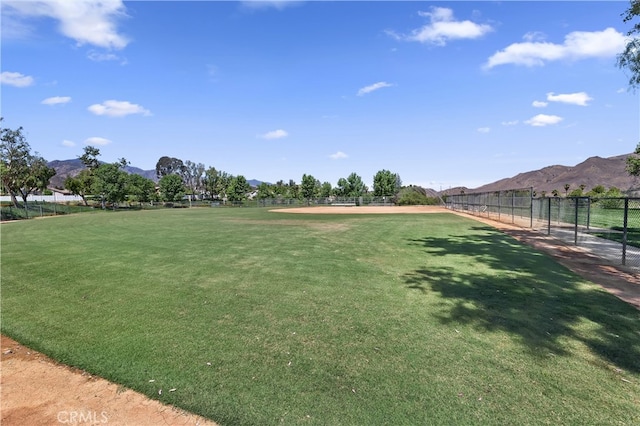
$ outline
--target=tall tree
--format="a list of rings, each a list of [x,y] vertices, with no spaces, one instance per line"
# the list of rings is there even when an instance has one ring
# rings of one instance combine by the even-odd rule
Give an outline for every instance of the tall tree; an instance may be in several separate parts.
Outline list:
[[[179,175],[175,174],[168,174],[159,179],[159,188],[161,195],[162,199],[167,202],[171,202],[180,201],[184,195],[185,189],[182,179]]]
[[[300,192],[303,198],[308,200],[317,197],[319,190],[320,186],[320,182],[311,175],[303,174],[303,175],[300,187]]]
[[[341,178],[338,180],[337,195],[341,196],[350,197],[358,197],[364,195],[367,191],[367,187],[363,182],[361,177],[354,172],[350,174],[347,178]]]
[[[23,133],[23,127],[14,130],[6,128],[0,128],[0,178],[5,189],[10,195],[14,206],[18,207],[17,195],[21,197],[26,204],[28,195],[37,190],[46,189],[50,180],[56,173],[54,169],[47,166],[47,161],[36,153],[31,154],[31,149]]]
[[[155,182],[138,174],[130,174],[127,181],[126,190],[127,195],[132,197],[136,201],[140,203],[144,203],[152,201],[155,195]]]
[[[188,160],[185,161],[183,170],[184,182],[189,191],[189,196],[191,197],[202,190],[202,185],[203,175],[205,171],[205,166],[201,163],[196,164]]]
[[[98,158],[100,154],[100,150],[92,146],[87,146],[83,148],[84,154],[78,157],[88,170],[92,170],[96,169],[100,164]]]
[[[227,188],[227,197],[232,201],[240,201],[245,199],[247,194],[251,189],[245,177],[241,175],[234,177],[231,179]]]
[[[401,182],[398,175],[384,169],[377,172],[373,180],[373,195],[378,197],[385,196],[393,196],[399,191],[400,187],[397,185],[402,183]]]
[[[156,174],[159,179],[166,175],[173,174],[178,174],[181,178],[184,177],[185,171],[185,166],[182,160],[173,157],[163,156],[158,161],[156,165]]]
[[[80,196],[87,207],[88,205],[87,197],[93,190],[93,186],[95,181],[94,172],[100,165],[98,158],[100,154],[100,150],[92,146],[85,146],[83,155],[78,157],[86,168],[77,175],[67,177],[64,183],[64,187],[69,190],[72,194]]]
[[[323,182],[320,187],[319,194],[320,197],[326,198],[331,196],[333,192],[333,188],[330,182]]]
[[[129,163],[124,159],[120,159],[118,162],[101,164],[94,172],[94,176],[93,191],[101,196],[102,204],[102,208],[105,209],[105,203],[111,203],[115,210],[116,205],[126,200],[127,191],[128,175],[123,169]]]
[[[629,78],[629,84],[634,90],[640,86],[640,38],[636,36],[640,35],[640,22],[636,22],[633,26],[627,33],[628,41],[623,52],[618,55],[617,59],[617,63],[620,68],[628,70],[631,74]],[[627,23],[640,16],[640,0],[631,0],[629,7],[623,15],[623,22]]]

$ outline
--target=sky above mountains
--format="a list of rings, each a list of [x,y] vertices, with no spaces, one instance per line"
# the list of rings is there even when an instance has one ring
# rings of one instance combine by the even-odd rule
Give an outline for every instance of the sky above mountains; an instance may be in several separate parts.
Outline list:
[[[370,187],[375,173],[384,168],[400,175],[404,183],[442,189],[458,186],[475,187],[523,172],[554,164],[574,165],[592,156],[608,157],[632,152],[640,138],[640,108],[638,94],[627,89],[628,75],[616,66],[616,55],[622,51],[631,24],[621,22],[628,2],[457,2],[309,1],[305,2],[159,1],[2,1],[2,127],[23,127],[31,147],[48,160],[77,158],[88,144],[100,148],[103,162],[125,157],[133,166],[152,170],[160,156],[171,156],[264,181],[301,181],[303,173],[333,184],[355,171]]]

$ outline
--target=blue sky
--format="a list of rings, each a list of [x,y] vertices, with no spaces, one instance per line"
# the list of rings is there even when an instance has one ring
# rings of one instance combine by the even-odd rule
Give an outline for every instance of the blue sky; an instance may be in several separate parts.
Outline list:
[[[592,156],[608,157],[632,152],[640,138],[640,107],[637,93],[627,90],[628,76],[614,64],[632,24],[621,21],[628,2],[371,2],[349,2],[105,1],[2,1],[2,114],[5,128],[23,126],[31,147],[48,160],[78,158],[87,144],[100,148],[103,161],[129,160],[133,166],[151,170],[162,155],[193,161],[249,179],[299,181],[304,173],[334,184],[355,171],[370,187],[376,171],[384,169],[400,174],[403,183],[441,189],[463,185],[472,188],[523,172],[555,164],[574,165]]]

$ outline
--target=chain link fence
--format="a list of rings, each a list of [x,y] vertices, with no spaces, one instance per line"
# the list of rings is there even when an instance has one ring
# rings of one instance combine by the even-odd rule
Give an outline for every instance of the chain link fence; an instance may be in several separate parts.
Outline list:
[[[614,264],[640,270],[640,198],[606,198],[570,197],[536,198],[531,188],[495,192],[449,195],[446,201],[447,208],[531,229],[554,237],[568,243],[584,248],[593,254]]]

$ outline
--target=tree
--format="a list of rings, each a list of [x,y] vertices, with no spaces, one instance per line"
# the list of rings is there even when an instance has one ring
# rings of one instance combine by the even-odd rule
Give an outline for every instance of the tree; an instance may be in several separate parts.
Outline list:
[[[373,180],[373,195],[378,197],[387,196],[392,196],[396,194],[400,189],[399,184],[401,182],[398,175],[384,169],[377,172]]]
[[[127,190],[128,174],[122,170],[129,163],[124,159],[120,159],[117,163],[101,164],[94,172],[94,178],[93,189],[95,193],[101,195],[102,208],[105,209],[105,203],[110,203],[115,208],[117,204],[126,200]]]
[[[567,196],[569,188],[570,188],[570,183],[569,185],[568,183],[564,185],[565,195],[566,196]]]
[[[98,157],[100,153],[99,149],[91,146],[85,146],[84,149],[84,154],[78,157],[88,170],[92,170],[96,169],[100,164]]]
[[[182,179],[185,173],[185,166],[182,160],[173,157],[163,156],[158,161],[156,165],[156,174],[159,179],[166,175],[175,174],[179,175]]]
[[[37,190],[45,190],[50,180],[57,172],[52,168],[48,167],[45,159],[39,156],[37,152],[32,154],[31,149],[23,133],[23,127],[14,130],[6,128],[0,128],[0,178],[5,189],[10,195],[14,206],[18,207],[17,195],[21,196],[26,205],[28,195]]]
[[[325,182],[321,184],[319,191],[319,196],[325,198],[329,197],[331,196],[333,192],[333,188],[330,182]]]
[[[320,182],[311,175],[303,174],[303,175],[300,187],[300,193],[303,198],[308,200],[317,197],[320,187]]]
[[[633,176],[640,176],[640,157],[636,155],[640,154],[640,142],[636,147],[634,153],[635,155],[628,156],[626,160],[627,164],[626,165],[626,169],[629,174]]]
[[[144,203],[152,201],[156,195],[154,181],[137,174],[129,174],[126,186],[126,192],[128,196],[132,197],[133,201],[136,201],[140,203]]]
[[[185,179],[185,183],[189,191],[190,199],[195,193],[200,191],[202,187],[202,180],[205,169],[204,164],[200,163],[196,164],[188,160],[184,163],[183,174]]]
[[[93,188],[93,184],[95,179],[92,171],[88,169],[83,169],[78,175],[74,176],[70,176],[66,178],[64,183],[64,187],[68,190],[74,195],[77,195],[81,197],[85,205],[88,206],[87,195],[91,194]]]
[[[557,189],[553,189],[552,191],[552,195],[555,197],[558,197],[559,195],[559,191]]]
[[[621,69],[626,69],[632,73],[629,79],[629,86],[635,89],[640,86],[640,40],[637,36],[640,32],[640,22],[636,22],[632,28],[627,33],[629,40],[626,45],[624,51],[617,56],[617,64]],[[631,0],[630,5],[626,12],[623,15],[623,22],[627,23],[640,15],[640,0]]]
[[[167,174],[160,178],[159,183],[159,188],[162,199],[167,202],[171,202],[180,201],[183,197],[185,193],[185,188],[182,179],[179,175],[175,174]]]
[[[239,175],[231,179],[227,188],[227,195],[230,201],[241,201],[245,199],[247,193],[252,189],[243,175]]]
[[[354,172],[350,174],[347,178],[340,178],[338,181],[338,186],[336,190],[337,195],[347,197],[358,197],[365,194],[367,192],[367,188],[364,184],[360,176]]]

